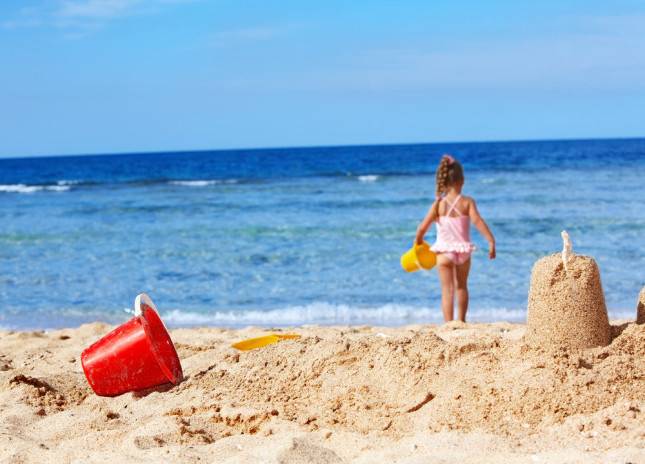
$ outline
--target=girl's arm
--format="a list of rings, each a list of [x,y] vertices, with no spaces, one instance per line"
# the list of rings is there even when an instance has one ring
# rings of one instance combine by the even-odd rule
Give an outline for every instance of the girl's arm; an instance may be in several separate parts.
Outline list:
[[[415,243],[419,245],[423,243],[424,237],[432,222],[436,220],[437,216],[438,204],[438,200],[435,200],[422,222],[418,226],[416,234]]]
[[[487,224],[481,216],[476,206],[475,200],[471,199],[469,210],[469,216],[472,223],[479,232],[485,237],[489,244],[489,259],[495,259],[496,255],[495,243],[495,239]]]

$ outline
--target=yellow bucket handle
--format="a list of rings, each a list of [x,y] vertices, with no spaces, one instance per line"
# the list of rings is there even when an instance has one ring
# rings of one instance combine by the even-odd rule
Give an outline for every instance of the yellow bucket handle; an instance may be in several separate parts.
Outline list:
[[[426,244],[425,240],[424,242],[423,240],[422,244],[417,244],[415,239],[413,242],[413,248],[415,252],[414,254],[415,262],[417,266],[420,270],[425,270],[425,269],[421,264],[418,259],[417,249],[423,246],[423,244]]]

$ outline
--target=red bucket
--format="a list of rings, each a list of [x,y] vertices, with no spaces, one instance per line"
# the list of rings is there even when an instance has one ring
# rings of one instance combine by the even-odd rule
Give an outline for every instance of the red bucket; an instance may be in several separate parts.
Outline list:
[[[98,396],[116,396],[126,392],[140,390],[168,383],[177,384],[183,379],[181,364],[171,339],[163,323],[157,313],[155,305],[147,294],[139,294],[135,300],[135,317],[117,328],[83,351],[81,361],[85,375],[91,387]]]

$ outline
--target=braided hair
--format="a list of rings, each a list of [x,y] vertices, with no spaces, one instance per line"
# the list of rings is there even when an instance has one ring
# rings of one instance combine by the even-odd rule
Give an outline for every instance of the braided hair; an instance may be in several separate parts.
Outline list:
[[[464,179],[463,169],[460,163],[451,156],[446,154],[442,157],[436,172],[436,196],[438,198],[445,194],[450,186],[463,181]]]
[[[460,163],[450,155],[446,154],[442,156],[436,172],[436,199],[438,200],[447,193],[448,188],[457,183],[463,182],[464,178],[463,169]],[[439,201],[435,201],[435,214],[438,214]]]

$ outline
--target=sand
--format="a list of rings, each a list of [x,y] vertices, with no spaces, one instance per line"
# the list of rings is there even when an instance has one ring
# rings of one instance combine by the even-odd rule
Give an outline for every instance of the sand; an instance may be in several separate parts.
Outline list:
[[[564,346],[568,348],[588,348],[607,345],[611,339],[611,334],[599,270],[595,260],[589,256],[573,255],[569,259],[565,270],[562,255],[558,253],[539,259],[533,267],[528,299],[527,342],[534,347],[553,347]]]
[[[78,360],[82,349],[112,329],[100,323],[52,332],[0,332],[0,463],[184,462],[189,463],[372,463],[377,462],[426,463],[645,462],[645,325],[615,321],[611,328],[611,344],[585,349],[563,347],[549,350],[531,348],[524,340],[525,326],[505,323],[479,324],[418,325],[399,328],[357,327],[303,327],[291,329],[303,338],[240,354],[229,346],[233,341],[265,333],[259,328],[232,330],[209,328],[172,330],[186,378],[181,384],[112,398],[96,397],[88,387]]]

